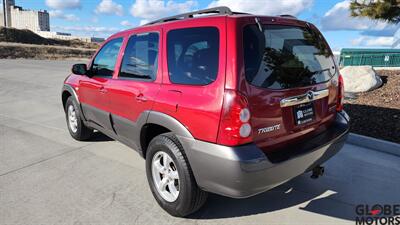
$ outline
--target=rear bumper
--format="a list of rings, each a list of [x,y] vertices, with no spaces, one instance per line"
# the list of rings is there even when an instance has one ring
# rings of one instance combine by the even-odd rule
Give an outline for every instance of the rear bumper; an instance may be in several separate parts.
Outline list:
[[[181,138],[182,143],[187,150],[186,153],[198,184],[204,190],[226,196],[236,198],[245,198],[266,191],[310,170],[326,161],[338,152],[343,146],[349,130],[349,118],[344,111],[337,114],[336,120],[328,130],[300,145],[296,145],[296,154],[291,155],[283,161],[276,162],[260,150],[255,144],[251,144],[235,147],[231,147],[190,139]]]

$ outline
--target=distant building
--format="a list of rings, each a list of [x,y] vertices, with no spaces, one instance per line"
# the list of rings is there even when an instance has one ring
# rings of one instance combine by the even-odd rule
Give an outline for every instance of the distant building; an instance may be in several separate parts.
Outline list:
[[[8,2],[10,1],[2,0],[2,8],[0,12],[0,18],[1,16],[0,21],[0,26],[5,26],[6,28],[7,24],[7,10],[5,10],[9,8],[6,6],[10,3]]]
[[[91,37],[91,42],[100,43],[105,41],[105,38],[95,37]]]
[[[3,8],[1,9],[0,10],[0,26],[5,26],[5,25],[4,22],[5,24],[4,19]]]
[[[52,31],[36,31],[36,33],[45,38],[59,39],[64,40],[76,40],[74,39],[80,40],[86,42],[92,42],[90,37],[83,37],[73,36],[69,33],[56,32]]]
[[[4,0],[3,3],[3,10],[4,16],[3,14],[4,22],[4,26],[9,27],[11,27],[11,7],[15,5],[15,0]]]
[[[36,33],[41,36],[47,38],[57,39],[68,40],[74,40],[76,39],[85,42],[102,42],[105,40],[104,38],[88,37],[73,36],[69,33],[58,32],[44,31],[37,31]]]
[[[13,6],[10,11],[11,13],[11,27],[13,27],[19,29],[27,29],[35,32],[40,31],[50,31],[49,13],[46,10],[42,11],[26,10],[21,7],[17,6]]]
[[[53,38],[65,40],[72,40],[77,39],[86,42],[103,42],[104,38],[72,36],[70,33],[54,32],[50,32],[50,20],[49,13],[45,10],[38,10],[40,11],[24,9],[21,7],[15,5],[15,0],[0,0],[3,1],[3,8],[1,13],[0,11],[0,26],[10,27],[20,29],[27,29],[32,31],[43,37],[48,38]]]
[[[50,31],[50,23],[49,14],[46,10],[40,11],[31,10],[27,10],[15,5],[15,0],[4,0],[3,9],[3,21],[4,26],[9,27],[20,29],[27,29],[35,32],[38,31]]]

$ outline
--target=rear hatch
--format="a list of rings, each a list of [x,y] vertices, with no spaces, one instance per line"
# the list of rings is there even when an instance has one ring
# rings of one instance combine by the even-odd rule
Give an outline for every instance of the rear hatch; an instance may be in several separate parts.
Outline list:
[[[267,24],[255,24],[245,26],[243,30],[243,48],[245,75],[247,82],[243,82],[240,89],[247,96],[251,113],[251,123],[253,130],[252,134],[253,140],[264,151],[270,152],[290,146],[303,141],[324,131],[334,119],[336,111],[337,81],[338,74],[332,53],[324,38],[316,28],[304,23],[304,26],[297,25]]]

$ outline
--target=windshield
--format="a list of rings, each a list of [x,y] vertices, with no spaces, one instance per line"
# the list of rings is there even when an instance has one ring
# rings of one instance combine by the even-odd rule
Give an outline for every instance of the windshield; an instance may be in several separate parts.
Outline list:
[[[302,87],[320,83],[328,81],[335,73],[335,65],[329,48],[320,33],[307,27],[303,27],[279,25],[263,25],[263,33],[255,23],[254,25],[249,25],[244,28],[243,44],[244,48],[244,56],[246,79],[253,85],[260,87],[274,89],[282,89]]]

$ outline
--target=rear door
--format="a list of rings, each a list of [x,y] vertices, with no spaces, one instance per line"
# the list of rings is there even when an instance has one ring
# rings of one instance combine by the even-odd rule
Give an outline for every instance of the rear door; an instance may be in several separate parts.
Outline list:
[[[243,50],[246,85],[241,90],[247,94],[252,115],[253,139],[259,147],[269,151],[297,142],[323,131],[333,119],[335,114],[337,83],[337,72],[330,48],[319,32],[309,25],[295,25],[267,24],[260,27],[256,24],[245,26],[243,30]]]
[[[160,30],[154,28],[150,31],[142,31],[137,33],[133,33],[129,38],[123,56],[119,70],[118,77],[112,80],[108,88],[110,101],[110,110],[112,117],[114,129],[118,136],[124,141],[130,144],[136,148],[138,141],[134,139],[140,136],[139,134],[141,127],[137,125],[140,119],[146,119],[144,112],[152,109],[154,101],[159,91],[161,82],[161,69],[158,65],[160,60],[159,54],[161,47],[159,43],[161,39],[160,34]]]
[[[154,110],[167,114],[173,117],[186,127],[196,139],[211,142],[216,142],[219,124],[219,116],[221,112],[221,107],[223,99],[225,78],[226,40],[226,30],[225,18],[216,19],[211,17],[205,17],[200,19],[185,23],[173,23],[163,28],[164,35],[163,42],[165,47],[163,53],[163,83],[157,101],[154,105]]]

